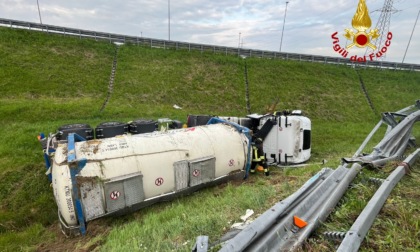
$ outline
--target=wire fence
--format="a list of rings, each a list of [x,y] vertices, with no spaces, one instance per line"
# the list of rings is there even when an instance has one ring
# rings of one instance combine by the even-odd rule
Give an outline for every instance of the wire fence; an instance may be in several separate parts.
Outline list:
[[[383,69],[405,70],[412,71],[420,71],[420,64],[401,63],[384,61],[378,61],[354,62],[347,58],[334,57],[315,55],[292,53],[250,49],[193,43],[157,39],[102,32],[78,29],[44,24],[22,21],[0,18],[0,26],[4,26],[12,28],[28,29],[46,32],[79,37],[81,39],[83,38],[99,40],[103,40],[116,43],[129,43],[146,46],[153,48],[157,48],[181,50],[208,52],[227,55],[237,55],[243,57],[252,57],[267,58],[313,62],[328,64],[335,64],[346,65],[356,67],[371,67]]]

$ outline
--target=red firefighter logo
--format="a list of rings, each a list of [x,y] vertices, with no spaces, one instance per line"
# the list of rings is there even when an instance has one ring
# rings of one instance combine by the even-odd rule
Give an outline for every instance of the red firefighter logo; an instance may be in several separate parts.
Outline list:
[[[354,46],[361,48],[365,48],[367,46],[375,50],[377,47],[370,42],[380,36],[377,29],[372,29],[368,32],[371,26],[371,21],[368,10],[365,0],[359,0],[358,6],[355,14],[352,20],[352,25],[356,32],[351,29],[345,29],[345,33],[344,35],[347,39],[352,41],[352,43],[345,47],[348,49]]]

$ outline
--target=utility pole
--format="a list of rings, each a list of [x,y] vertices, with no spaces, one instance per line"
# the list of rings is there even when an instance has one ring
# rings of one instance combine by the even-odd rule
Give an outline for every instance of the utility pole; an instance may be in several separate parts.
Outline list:
[[[168,0],[168,40],[172,40],[170,38],[170,0]]]
[[[281,37],[279,52],[281,52],[282,44],[284,30],[286,17],[287,12],[287,8],[289,1],[286,1],[286,4],[284,16],[283,25]]]
[[[37,1],[38,10],[39,14],[40,24],[42,24],[41,14],[38,0]]]
[[[420,10],[419,10],[414,26],[409,40],[406,50],[404,54],[404,56],[402,62],[403,64],[410,44],[415,28],[420,14]]]
[[[387,37],[389,30],[392,13],[393,14],[399,11],[393,7],[393,4],[394,0],[385,0],[382,8],[374,11],[380,11],[381,13],[375,28],[378,29],[378,30],[381,35],[373,42],[372,43],[376,48],[380,48],[387,39]],[[370,47],[367,47],[365,54],[365,55],[369,55],[369,54],[374,52],[375,50]],[[380,58],[384,60],[385,54],[384,56]]]
[[[240,48],[241,36],[241,32],[239,32],[238,46],[238,48]]]

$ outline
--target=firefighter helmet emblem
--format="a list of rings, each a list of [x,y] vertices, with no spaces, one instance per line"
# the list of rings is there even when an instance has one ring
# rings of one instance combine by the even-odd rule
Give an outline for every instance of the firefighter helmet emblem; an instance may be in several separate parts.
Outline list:
[[[352,20],[352,25],[356,32],[352,29],[345,29],[345,33],[344,35],[347,39],[352,41],[352,43],[345,47],[348,49],[354,46],[361,48],[365,48],[367,46],[375,50],[376,46],[371,43],[371,41],[379,37],[378,29],[374,29],[370,29],[371,26],[371,21],[368,10],[365,0],[359,0],[356,12]],[[369,28],[371,31],[368,32]]]

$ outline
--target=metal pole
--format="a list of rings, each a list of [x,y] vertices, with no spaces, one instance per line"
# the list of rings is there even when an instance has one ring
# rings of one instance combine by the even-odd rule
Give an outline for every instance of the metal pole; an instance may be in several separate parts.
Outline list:
[[[414,25],[409,41],[402,61],[403,64],[408,50],[413,34],[417,23],[417,21],[418,20],[420,13],[420,9],[419,11]]]
[[[170,38],[170,0],[168,0],[168,40],[172,40]]]
[[[285,9],[284,18],[282,32],[280,44],[279,52],[281,52],[282,44],[284,30],[286,17],[287,12],[287,8],[289,1],[286,1],[286,5]]]
[[[241,33],[242,32],[239,32],[238,46],[239,49],[240,47]]]
[[[37,0],[38,11],[39,13],[40,24],[42,24],[41,14],[39,6],[39,1]]]

